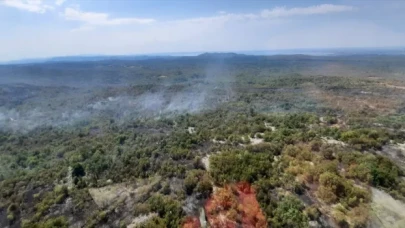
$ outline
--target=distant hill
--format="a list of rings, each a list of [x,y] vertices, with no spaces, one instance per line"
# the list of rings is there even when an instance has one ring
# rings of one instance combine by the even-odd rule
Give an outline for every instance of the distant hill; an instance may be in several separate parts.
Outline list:
[[[229,58],[236,57],[247,56],[244,54],[239,54],[231,52],[208,52],[198,55],[198,57],[207,58]]]
[[[385,55],[392,56],[405,55],[405,47],[397,47],[395,48],[333,48],[325,49],[321,48],[317,49],[297,49],[275,50],[247,51],[225,52],[184,52],[162,53],[158,53],[138,55],[86,55],[64,56],[45,58],[36,58],[26,59],[4,62],[0,62],[0,65],[15,64],[47,63],[52,62],[86,62],[97,61],[120,60],[137,60],[162,59],[184,57],[191,57],[189,56],[205,59],[226,59],[238,57],[259,56],[266,56],[280,58],[308,58],[320,56],[368,56]]]
[[[94,61],[117,60],[142,60],[160,58],[168,58],[173,57],[168,55],[164,56],[158,55],[95,55],[91,56],[64,56],[48,58],[28,59],[19,60],[6,62],[2,64],[28,64],[35,63],[66,62],[89,62]]]
[[[74,56],[54,57],[47,60],[49,62],[73,62],[94,61],[115,60],[142,60],[154,58],[166,58],[171,56],[164,56],[144,55],[119,55],[113,56],[115,55],[103,56],[98,56],[94,55],[96,56]]]

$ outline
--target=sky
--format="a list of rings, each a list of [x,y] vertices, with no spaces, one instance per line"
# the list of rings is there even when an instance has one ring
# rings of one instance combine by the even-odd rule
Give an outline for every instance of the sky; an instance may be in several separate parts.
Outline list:
[[[266,1],[230,0],[109,0],[0,0],[0,61],[59,56],[82,55],[124,55],[180,52],[211,52],[321,48],[386,47],[405,47],[405,1],[342,0],[330,1],[304,0],[291,1],[281,0]]]

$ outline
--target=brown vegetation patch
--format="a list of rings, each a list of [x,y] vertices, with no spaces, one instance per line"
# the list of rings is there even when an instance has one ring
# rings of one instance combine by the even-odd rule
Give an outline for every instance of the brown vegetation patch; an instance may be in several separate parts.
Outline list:
[[[336,109],[340,109],[347,112],[370,111],[374,112],[378,114],[383,114],[394,113],[400,102],[400,101],[393,97],[369,94],[357,95],[344,94],[344,95],[331,92],[324,91],[314,87],[307,91],[307,94],[314,99],[318,100],[323,103],[327,104],[327,105]]]
[[[200,218],[193,216],[195,217],[187,217],[183,223],[182,226],[182,228],[200,228],[201,226],[199,219]]]
[[[207,200],[205,207],[209,224],[213,227],[227,227],[231,228],[240,226],[245,227],[267,227],[267,223],[262,211],[256,198],[256,193],[249,183],[243,182],[233,185],[229,185],[219,189],[211,198]]]

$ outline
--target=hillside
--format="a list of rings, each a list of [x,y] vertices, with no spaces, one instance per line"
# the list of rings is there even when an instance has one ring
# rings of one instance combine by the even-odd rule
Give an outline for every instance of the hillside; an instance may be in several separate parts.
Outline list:
[[[402,226],[405,216],[401,211],[405,205],[405,102],[405,56],[363,55],[339,56],[312,56],[300,55],[254,56],[229,53],[206,53],[198,56],[140,59],[123,59],[72,62],[66,61],[0,66],[0,227],[203,227],[205,223],[215,227],[360,227]]]

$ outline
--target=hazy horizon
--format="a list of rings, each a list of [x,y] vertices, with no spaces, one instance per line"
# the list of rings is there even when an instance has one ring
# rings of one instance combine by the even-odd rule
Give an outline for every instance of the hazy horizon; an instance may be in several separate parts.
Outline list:
[[[63,61],[68,59],[81,58],[88,58],[84,60],[88,60],[91,58],[104,58],[112,57],[116,59],[135,57],[173,57],[196,56],[206,53],[231,53],[249,55],[266,55],[270,56],[275,55],[297,55],[320,56],[345,55],[365,55],[369,54],[374,55],[405,55],[405,46],[403,47],[364,47],[342,48],[308,48],[286,49],[260,50],[235,50],[213,51],[201,51],[179,52],[148,53],[130,53],[121,55],[107,54],[109,53],[101,54],[93,53],[77,55],[66,55],[56,56],[38,57],[15,59],[4,61],[0,61],[0,64],[28,63],[54,61]]]
[[[0,40],[3,47],[0,53],[0,62],[15,60],[37,58],[46,58],[59,56],[96,55],[137,55],[161,53],[213,52],[241,52],[253,50],[272,50],[328,48],[380,48],[405,46],[405,30],[400,22],[405,20],[403,13],[405,2],[395,1],[372,2],[339,0],[326,2],[314,0],[302,2],[292,1],[252,1],[163,1],[111,1],[43,0],[5,0],[0,3],[0,29],[7,32]]]

